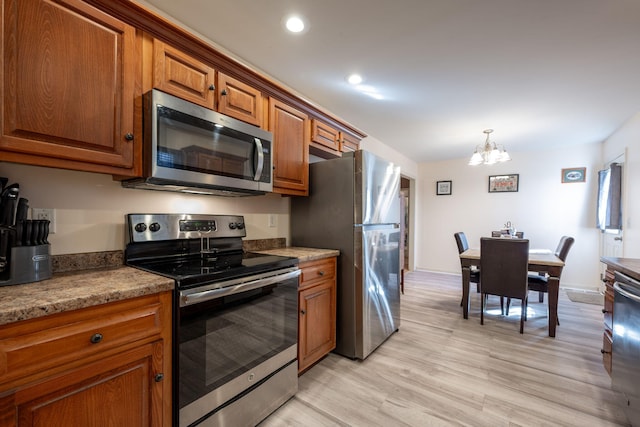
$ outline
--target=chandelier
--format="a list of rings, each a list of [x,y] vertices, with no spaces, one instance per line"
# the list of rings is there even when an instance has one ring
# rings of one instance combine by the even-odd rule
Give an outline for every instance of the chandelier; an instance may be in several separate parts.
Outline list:
[[[487,134],[485,144],[477,146],[468,164],[469,165],[487,164],[488,165],[500,162],[510,161],[511,159],[503,146],[498,147],[494,142],[490,142],[489,137],[493,130],[494,129],[487,129],[482,132]]]

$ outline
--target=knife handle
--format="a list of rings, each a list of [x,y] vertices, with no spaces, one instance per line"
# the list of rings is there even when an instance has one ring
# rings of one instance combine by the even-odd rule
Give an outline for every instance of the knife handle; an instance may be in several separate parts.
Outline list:
[[[44,230],[42,240],[43,240],[43,244],[49,244],[48,238],[50,225],[50,220],[45,220],[44,223]]]
[[[16,224],[15,231],[16,229],[15,237],[15,241],[14,246],[22,246],[23,244],[23,238],[24,238],[23,234],[24,222],[23,220],[18,220],[17,222],[16,220]]]
[[[23,239],[25,247],[26,246],[30,246],[32,245],[31,241],[33,224],[33,220],[27,220],[25,223],[23,234]]]

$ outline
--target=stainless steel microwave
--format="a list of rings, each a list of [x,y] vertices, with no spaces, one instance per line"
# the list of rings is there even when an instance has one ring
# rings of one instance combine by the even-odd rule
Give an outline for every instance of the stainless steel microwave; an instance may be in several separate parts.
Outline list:
[[[231,196],[258,195],[272,191],[272,134],[262,129],[154,89],[144,95],[143,127],[144,131],[143,160],[143,177],[121,182],[124,187]]]

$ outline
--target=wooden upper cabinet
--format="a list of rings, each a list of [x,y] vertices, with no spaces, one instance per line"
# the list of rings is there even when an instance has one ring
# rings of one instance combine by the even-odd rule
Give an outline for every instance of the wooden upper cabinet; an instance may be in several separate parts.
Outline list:
[[[319,147],[320,149],[327,148],[336,152],[340,150],[340,132],[336,129],[330,126],[325,123],[314,118],[311,122],[311,144]]]
[[[343,152],[358,151],[360,139],[349,133],[339,130],[321,120],[314,118],[311,121],[311,132],[310,153],[323,158],[329,158],[340,157]]]
[[[309,159],[308,155],[309,141],[309,120],[306,114],[274,98],[269,98],[269,131],[273,133],[273,193],[308,196]]]
[[[218,111],[222,113],[254,125],[260,127],[262,126],[263,108],[264,101],[260,91],[238,80],[219,72],[218,75]]]
[[[141,135],[134,135],[134,105],[136,80],[139,76],[136,57],[136,29],[78,0],[62,0],[56,3],[42,0],[4,0],[3,5],[4,22],[2,28],[3,55],[2,102],[3,109],[2,136],[0,143],[0,160],[39,165],[131,176],[139,173],[134,164],[134,159],[141,151]]]
[[[345,132],[341,132],[341,136],[340,151],[343,152],[356,151],[359,149],[360,139],[352,135]]]
[[[155,88],[175,96],[256,126],[262,127],[264,100],[260,91],[238,80],[216,70],[205,63],[157,39],[150,40],[150,36],[145,34],[145,48],[151,42],[153,46],[152,74],[151,85],[145,85],[145,91]]]
[[[170,94],[210,109],[215,109],[215,70],[211,67],[156,39],[153,42],[153,87]]]

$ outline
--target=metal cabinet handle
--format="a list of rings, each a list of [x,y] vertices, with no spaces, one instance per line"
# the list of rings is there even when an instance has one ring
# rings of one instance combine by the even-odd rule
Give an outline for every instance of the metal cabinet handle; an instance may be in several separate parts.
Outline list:
[[[96,344],[102,341],[103,337],[103,335],[99,333],[94,333],[96,334],[92,335],[90,339],[91,343]]]
[[[624,239],[621,237],[616,237],[615,236],[614,241],[621,241]]]
[[[155,382],[161,382],[164,378],[164,374],[162,373],[157,373],[154,378]]]
[[[303,315],[307,314],[305,313],[307,312],[303,309],[299,312]]]
[[[605,314],[609,311],[603,308],[602,311],[603,314]]]
[[[318,271],[318,275],[320,276],[324,276],[325,274],[325,272],[323,271]]]
[[[604,354],[610,354],[611,352],[612,351],[607,351],[603,349],[601,349],[601,353]]]
[[[227,94],[226,88],[225,90],[224,88],[221,92],[222,97],[223,96],[226,96]]]
[[[215,86],[212,84],[211,84],[208,89],[211,91],[214,91],[215,90]]]
[[[134,135],[132,133],[129,133],[125,134],[125,139],[128,141],[132,141],[134,139]]]
[[[255,170],[254,181],[260,181],[261,177],[264,167],[264,155],[262,141],[258,138],[254,138],[254,142],[256,153],[255,159],[257,159],[257,162]]]

